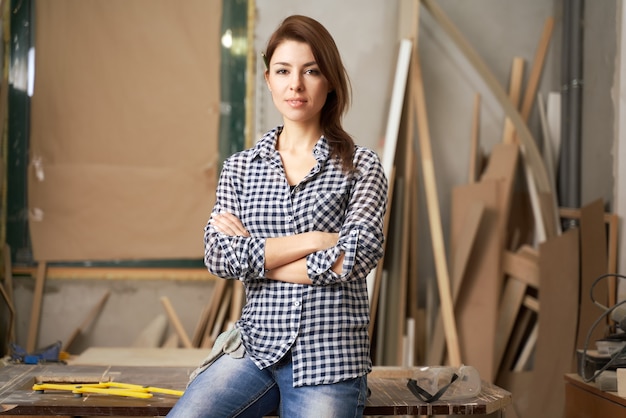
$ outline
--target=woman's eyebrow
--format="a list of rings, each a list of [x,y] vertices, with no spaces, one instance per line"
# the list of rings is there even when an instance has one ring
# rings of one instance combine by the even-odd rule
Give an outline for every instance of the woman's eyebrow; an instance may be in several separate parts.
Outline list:
[[[272,64],[275,65],[276,65],[292,67],[293,65],[293,64],[286,62],[276,62]],[[317,62],[316,61],[313,61],[303,64],[303,67],[307,67],[316,66],[317,64]]]

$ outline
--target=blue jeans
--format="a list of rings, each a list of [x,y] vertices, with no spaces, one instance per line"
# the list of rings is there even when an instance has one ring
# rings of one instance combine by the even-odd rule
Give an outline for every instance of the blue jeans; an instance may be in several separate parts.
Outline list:
[[[228,418],[232,417],[247,418],[258,418],[274,413],[286,418],[353,418],[362,417],[367,394],[367,376],[328,385],[293,387],[292,368],[290,357],[273,366],[260,371],[247,354],[242,359],[236,359],[224,354],[206,370],[197,376],[189,386],[167,416],[171,418]]]

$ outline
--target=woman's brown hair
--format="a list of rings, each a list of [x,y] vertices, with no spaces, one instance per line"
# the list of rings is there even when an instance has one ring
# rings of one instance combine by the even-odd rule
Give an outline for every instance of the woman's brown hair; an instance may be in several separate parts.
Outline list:
[[[264,55],[264,59],[267,67],[277,47],[285,40],[292,40],[305,43],[309,45],[320,71],[327,79],[331,88],[321,112],[320,124],[323,132],[329,144],[331,155],[339,158],[344,170],[348,172],[354,170],[353,162],[354,142],[352,138],[343,128],[341,122],[343,116],[347,111],[350,105],[351,95],[351,87],[349,78],[341,59],[336,43],[325,27],[316,20],[306,16],[298,15],[286,17],[269,39]]]

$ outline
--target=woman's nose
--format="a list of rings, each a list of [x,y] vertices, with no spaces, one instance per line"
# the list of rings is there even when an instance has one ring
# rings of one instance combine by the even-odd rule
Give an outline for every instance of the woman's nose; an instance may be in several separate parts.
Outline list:
[[[302,88],[302,81],[300,76],[299,75],[295,75],[291,78],[290,85],[291,90],[298,91],[300,91]]]

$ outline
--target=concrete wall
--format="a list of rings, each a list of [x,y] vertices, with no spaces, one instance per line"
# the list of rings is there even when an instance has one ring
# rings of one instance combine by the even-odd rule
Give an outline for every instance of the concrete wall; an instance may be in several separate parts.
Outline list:
[[[405,0],[320,0],[312,3],[298,0],[257,0],[257,27],[254,49],[261,52],[268,35],[284,17],[292,13],[309,14],[324,23],[335,37],[353,82],[354,104],[345,124],[357,142],[382,152],[381,145],[385,130],[399,38],[407,36],[413,17],[406,14],[412,3]],[[188,333],[192,334],[202,308],[209,300],[213,283],[197,281],[138,280],[73,280],[48,280],[45,290],[39,346],[67,338],[108,288],[112,294],[103,312],[86,335],[77,340],[75,352],[90,346],[128,346],[153,318],[164,313],[159,297],[169,296]],[[437,181],[444,232],[447,238],[451,188],[466,181],[473,100],[477,92],[482,95],[481,146],[488,153],[491,146],[502,138],[503,112],[478,75],[427,13],[422,8],[419,40]],[[531,0],[438,0],[440,5],[485,61],[503,86],[507,86],[513,57],[519,56],[525,59],[528,74],[545,21],[550,16],[555,17],[555,27],[539,90],[544,95],[560,89],[561,19],[561,1]],[[617,71],[619,59],[616,54],[621,13],[616,0],[598,2],[587,1],[585,16],[585,98],[583,128],[582,196],[585,203],[600,197],[612,204],[614,192],[614,172],[615,132],[619,126],[615,118]],[[33,280],[16,277],[15,286],[18,325],[17,342],[25,345],[33,290]],[[254,131],[258,134],[281,122],[274,111],[262,80],[260,60],[257,69],[257,93]],[[428,228],[424,227],[419,230],[420,250],[417,255],[421,280],[435,277]],[[534,111],[529,123],[532,132],[541,141],[538,115]],[[426,210],[420,207],[420,225],[427,225]]]

